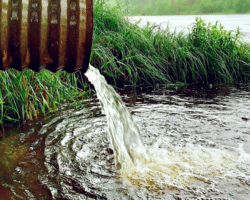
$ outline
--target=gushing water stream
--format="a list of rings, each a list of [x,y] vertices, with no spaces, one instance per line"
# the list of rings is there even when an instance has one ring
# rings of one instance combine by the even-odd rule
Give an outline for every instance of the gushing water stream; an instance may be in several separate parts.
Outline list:
[[[198,194],[203,198],[207,198],[206,193],[202,187],[198,186],[202,184],[208,185],[209,190],[217,192],[216,186],[220,183],[219,179],[233,179],[237,177],[242,177],[249,185],[250,177],[250,155],[245,153],[243,148],[243,144],[239,144],[239,148],[229,149],[215,149],[189,143],[184,147],[171,146],[167,140],[163,142],[162,138],[154,143],[153,147],[147,149],[147,154],[145,148],[141,140],[139,130],[133,120],[131,115],[120,97],[111,86],[109,86],[104,78],[96,68],[90,66],[86,75],[90,81],[95,87],[98,99],[100,100],[108,121],[108,131],[113,150],[114,150],[116,164],[119,170],[119,177],[130,185],[135,185],[140,192],[140,196],[146,199],[149,192],[154,193],[154,195],[159,194],[163,197],[166,190],[184,190],[192,188],[194,193]],[[166,148],[159,148],[162,144]]]
[[[0,191],[6,191],[12,194],[14,199],[67,199],[71,200],[102,199],[114,200],[127,199],[165,199],[169,200],[180,199],[219,199],[248,200],[250,195],[250,90],[248,85],[245,89],[238,90],[235,86],[226,85],[214,90],[210,90],[205,94],[204,90],[195,90],[183,89],[183,93],[179,91],[164,90],[159,94],[146,93],[138,94],[129,93],[132,97],[122,96],[127,105],[134,104],[126,108],[120,97],[112,87],[108,85],[97,69],[90,66],[86,75],[94,85],[102,107],[93,99],[89,100],[92,104],[90,108],[84,109],[63,109],[58,117],[48,116],[46,120],[26,130],[19,130],[18,134],[0,141],[0,163],[5,166],[4,157],[9,164],[0,171]]]
[[[100,74],[99,70],[90,65],[88,70],[85,74],[90,82],[94,85],[97,95],[98,99],[99,99],[107,117],[108,125],[108,131],[110,139],[115,155],[115,159],[116,165],[118,169],[123,168],[123,169],[128,168],[132,165],[137,163],[138,160],[143,158],[147,161],[149,159],[141,139],[140,133],[138,128],[134,122],[130,113],[127,109],[121,98],[119,94],[117,94],[113,87],[107,84],[107,82],[104,77]]]

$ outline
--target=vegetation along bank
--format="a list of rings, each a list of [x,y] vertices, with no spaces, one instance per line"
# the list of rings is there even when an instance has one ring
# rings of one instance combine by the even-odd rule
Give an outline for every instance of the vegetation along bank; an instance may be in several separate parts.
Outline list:
[[[220,24],[207,24],[201,19],[197,18],[188,35],[172,33],[167,29],[162,31],[157,25],[149,25],[145,28],[141,28],[136,24],[131,24],[125,20],[124,15],[118,7],[111,7],[101,0],[96,0],[94,6],[94,30],[92,51],[91,58],[91,64],[100,69],[101,73],[105,76],[109,83],[116,87],[122,87],[126,84],[136,87],[154,86],[158,84],[185,83],[208,84],[231,83],[245,83],[250,81],[250,45],[239,41],[242,34],[239,29],[235,32],[224,30]],[[81,73],[69,74],[65,72],[58,72],[55,74],[45,70],[40,73],[35,73],[29,70],[23,72],[19,72],[15,70],[0,71],[0,125],[20,122],[37,117],[39,113],[47,114],[54,111],[59,108],[62,103],[67,102],[71,102],[76,106],[80,105],[79,99],[89,98],[90,92],[87,81]]]

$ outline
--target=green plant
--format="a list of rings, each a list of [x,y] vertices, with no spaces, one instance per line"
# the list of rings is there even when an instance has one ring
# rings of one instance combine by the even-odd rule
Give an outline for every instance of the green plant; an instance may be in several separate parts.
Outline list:
[[[93,49],[91,61],[94,66],[99,66],[100,70],[112,84],[120,87],[126,84],[137,86],[149,86],[154,87],[156,83],[165,84],[178,82],[187,83],[200,83],[204,84],[232,82],[245,82],[249,80],[249,49],[240,42],[242,33],[238,30],[234,31],[225,31],[222,25],[206,23],[201,19],[197,19],[187,36],[182,33],[170,33],[169,29],[163,30],[158,26],[149,24],[143,29],[138,26],[139,21],[135,24],[129,23],[124,17],[118,7],[109,8],[104,6],[104,1],[96,6],[94,26],[94,36]]]
[[[32,119],[40,113],[46,114],[55,110],[64,102],[77,102],[80,96],[84,96],[87,92],[78,88],[77,85],[78,80],[74,74],[69,74],[65,72],[58,72],[55,74],[44,69],[41,73],[36,73],[30,70],[22,72],[12,69],[7,71],[1,72],[0,79],[0,113],[1,111],[0,123],[2,124],[5,122],[17,122],[24,121],[27,119]]]
[[[145,28],[139,28],[138,23],[134,24],[130,23],[124,16],[119,5],[111,7],[103,0],[96,0],[94,4],[94,25],[93,44],[91,58],[91,64],[100,69],[101,73],[107,78],[110,83],[117,87],[121,87],[127,84],[137,87],[153,87],[157,84],[173,84],[200,83],[204,84],[217,83],[228,83],[249,82],[250,78],[250,44],[240,42],[242,34],[238,28],[235,32],[224,30],[223,26],[217,24],[206,23],[201,19],[197,18],[188,35],[182,33],[170,32],[168,28],[162,30],[159,26],[148,23]],[[79,98],[87,98],[90,94],[89,86],[80,72],[73,74],[69,74],[65,72],[58,72],[54,74],[46,70],[38,73],[28,70],[21,72],[12,69],[4,72],[0,71],[0,124],[15,122],[21,122],[27,119],[32,119],[40,113],[46,114],[59,108],[62,103],[67,102],[73,103],[76,107],[80,105]],[[194,1],[192,5],[196,5]]]

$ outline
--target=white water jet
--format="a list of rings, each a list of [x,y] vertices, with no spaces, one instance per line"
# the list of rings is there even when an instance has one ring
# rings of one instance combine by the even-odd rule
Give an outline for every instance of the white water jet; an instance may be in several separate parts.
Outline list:
[[[100,74],[99,70],[90,65],[87,71],[85,74],[90,82],[94,85],[97,95],[98,99],[99,99],[107,117],[108,123],[108,131],[110,138],[112,147],[114,151],[115,155],[115,159],[116,165],[118,169],[126,168],[134,164],[139,160],[143,159],[147,160],[149,159],[144,146],[141,139],[140,133],[138,128],[134,122],[130,113],[127,109],[119,94],[117,94],[113,87],[108,84],[104,77]]]
[[[131,108],[134,112],[133,119],[119,96],[100,74],[98,70],[90,66],[87,75],[96,88],[97,95],[107,116],[90,117],[93,115],[85,115],[88,109],[79,111],[67,111],[65,119],[57,124],[56,129],[47,137],[45,152],[46,159],[45,163],[50,177],[49,181],[46,174],[43,183],[47,185],[53,193],[55,199],[65,198],[74,200],[85,199],[89,197],[97,199],[165,199],[169,200],[178,199],[249,199],[250,190],[249,124],[239,117],[248,115],[249,105],[249,93],[240,92],[224,97],[218,97],[213,105],[208,99],[204,104],[194,105],[194,101],[170,94],[164,95],[141,94],[139,98],[144,99],[142,104],[140,100]],[[115,152],[115,161],[118,169],[114,166],[113,154],[110,150],[110,142]],[[98,112],[100,106],[95,105]]]

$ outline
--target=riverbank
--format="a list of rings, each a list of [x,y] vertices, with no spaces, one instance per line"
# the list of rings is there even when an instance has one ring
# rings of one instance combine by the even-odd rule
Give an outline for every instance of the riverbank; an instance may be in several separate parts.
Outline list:
[[[188,36],[181,33],[170,32],[169,29],[161,30],[159,26],[149,24],[144,28],[138,27],[138,23],[132,24],[125,20],[123,14],[119,13],[119,9],[105,7],[104,3],[100,4],[96,7],[95,14],[94,39],[92,57],[91,61],[93,66],[99,67],[109,81],[114,85],[122,86],[124,83],[136,86],[134,87],[149,85],[153,86],[158,83],[162,84],[173,83],[188,83],[205,84],[243,82],[248,82],[249,78],[249,62],[250,45],[243,43],[239,40],[242,35],[239,29],[234,33],[231,31],[226,31],[220,23],[214,24],[207,24],[201,19],[196,19],[195,24],[191,27]],[[98,6],[104,9],[98,9]]]
[[[156,25],[149,25],[145,28],[141,28],[136,24],[132,24],[125,20],[124,15],[118,8],[111,8],[101,1],[96,1],[94,7],[94,28],[93,43],[91,59],[91,64],[99,69],[111,85],[118,87],[122,87],[125,85],[132,85],[135,87],[153,87],[157,84],[185,84],[190,83],[207,85],[211,84],[228,83],[243,83],[249,82],[250,76],[250,45],[238,41],[242,34],[238,29],[234,35],[232,32],[224,30],[219,24],[214,25],[205,23],[202,19],[197,19],[187,36],[182,33],[173,33],[168,30],[162,30]],[[45,70],[38,74],[28,70],[24,72],[19,72],[14,70],[10,70],[6,72],[1,72],[0,80],[1,84],[0,89],[0,123],[3,127],[6,123],[20,122],[37,117],[39,113],[47,114],[58,109],[63,102],[70,102],[79,106],[79,98],[88,98],[90,91],[88,87],[88,83],[80,72],[73,74],[68,74],[65,72],[59,72],[55,74]]]

